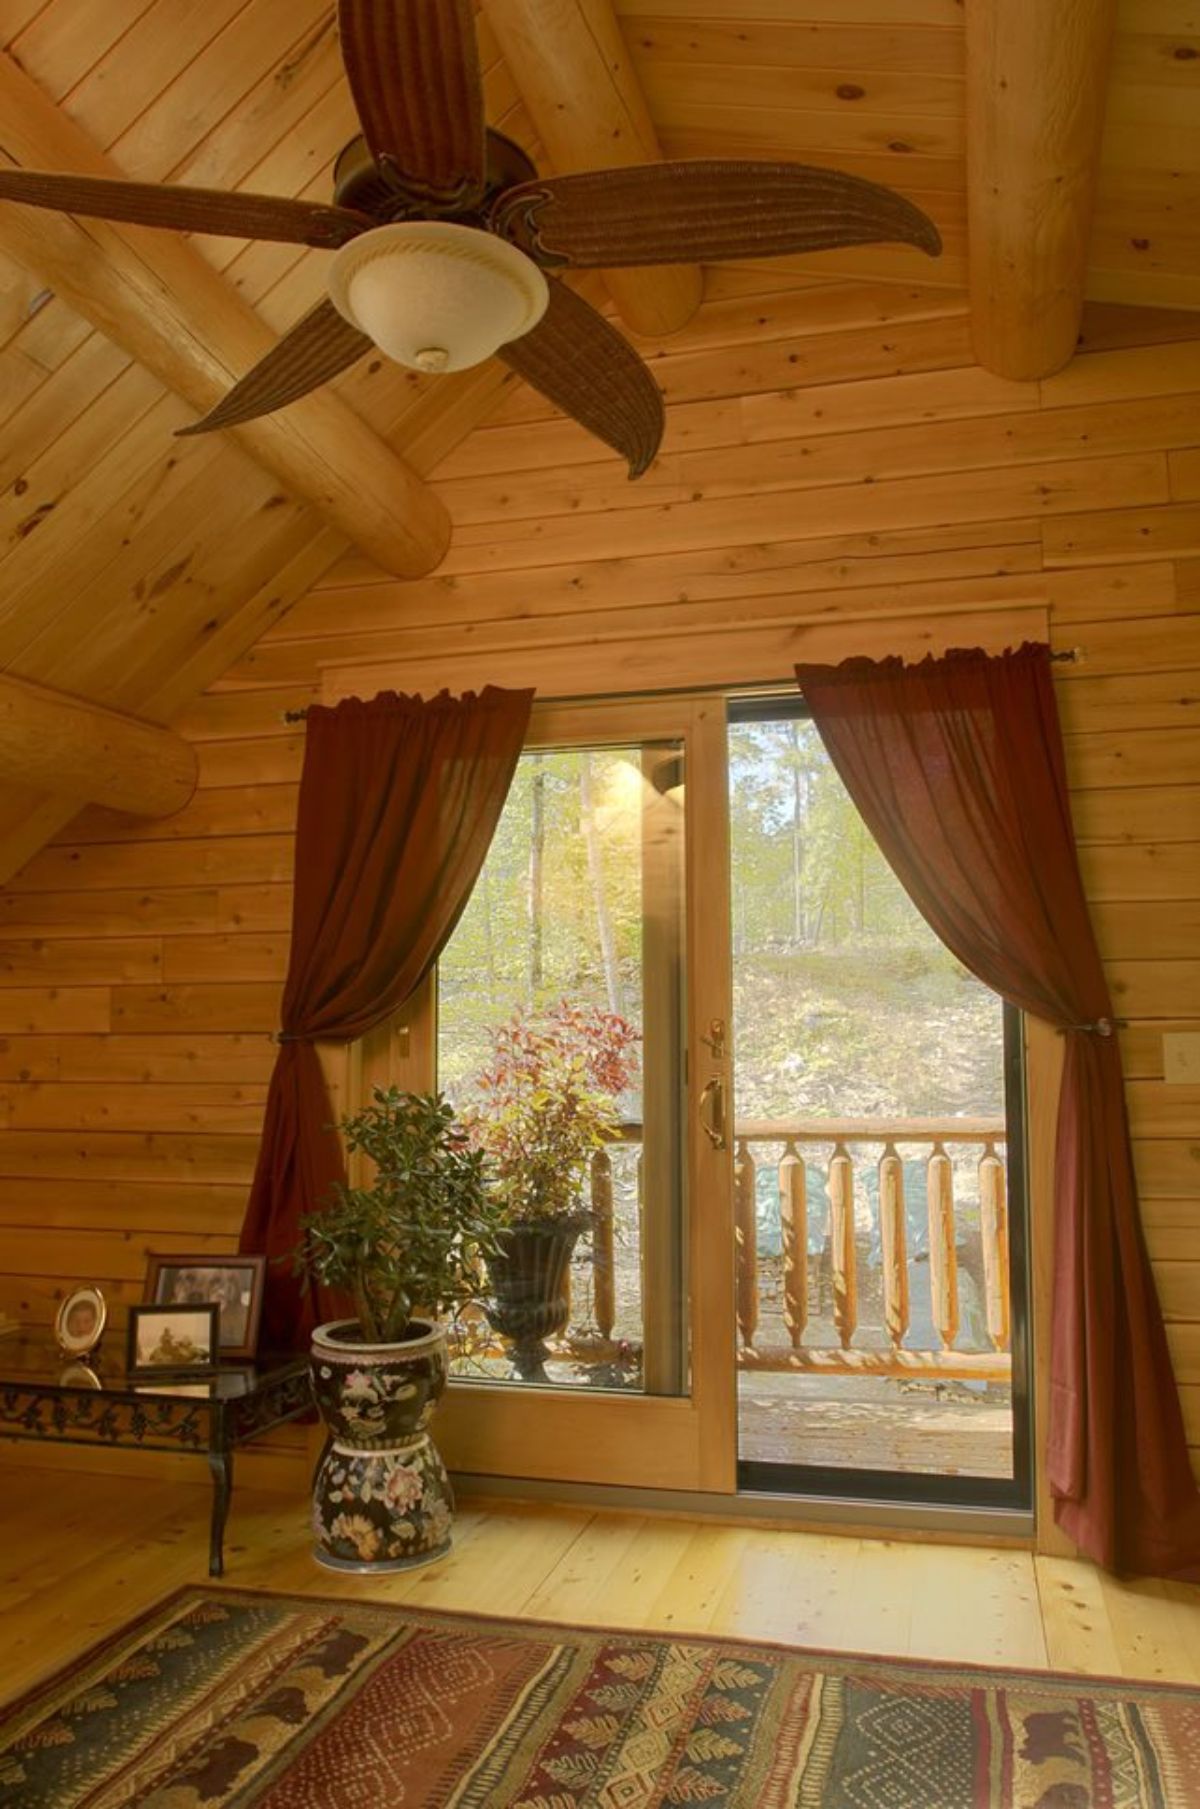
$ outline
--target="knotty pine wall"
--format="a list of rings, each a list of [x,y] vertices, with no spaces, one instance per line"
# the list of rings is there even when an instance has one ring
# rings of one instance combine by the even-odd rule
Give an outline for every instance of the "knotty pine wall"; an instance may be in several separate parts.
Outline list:
[[[831,283],[778,292],[770,268],[721,272],[698,321],[672,343],[647,347],[669,402],[666,447],[651,474],[632,486],[602,448],[522,389],[438,469],[456,529],[452,552],[436,577],[403,584],[349,557],[188,713],[181,725],[200,748],[201,789],[179,817],[149,824],[90,809],[0,893],[0,1312],[48,1323],[66,1286],[98,1280],[118,1309],[140,1297],[147,1252],[233,1248],[253,1166],[287,952],[292,832],[303,737],[281,714],[320,693],[323,666],[383,666],[392,682],[528,682],[537,672],[581,675],[578,690],[676,684],[698,669],[745,680],[762,647],[780,671],[810,624],[824,624],[823,657],[844,620],[889,647],[889,620],[1047,604],[1056,646],[1083,649],[1079,664],[1057,668],[1083,868],[1124,1031],[1131,1113],[1148,1236],[1200,1470],[1200,1088],[1163,1084],[1162,1032],[1200,1023],[1200,318],[1106,307],[1089,314],[1082,355],[1043,385],[1006,383],[973,366],[962,305],[942,291]],[[302,1440],[294,1437],[259,1466],[271,1480],[300,1478]]]

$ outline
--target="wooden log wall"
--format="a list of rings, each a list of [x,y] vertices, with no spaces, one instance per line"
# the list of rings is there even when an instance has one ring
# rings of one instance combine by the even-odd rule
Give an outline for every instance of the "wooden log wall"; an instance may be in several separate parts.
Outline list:
[[[1042,385],[1004,382],[972,365],[965,307],[946,291],[829,283],[775,293],[756,271],[731,268],[716,278],[700,316],[676,341],[646,346],[670,403],[664,454],[642,483],[630,485],[605,450],[522,390],[441,465],[437,485],[456,522],[453,549],[437,576],[400,584],[351,556],[295,607],[181,721],[200,756],[200,790],[180,816],[148,823],[92,808],[0,893],[0,1312],[48,1321],[65,1286],[97,1279],[120,1309],[140,1296],[147,1251],[232,1248],[252,1171],[287,952],[293,823],[303,736],[281,714],[320,693],[322,666],[380,662],[427,685],[470,664],[519,681],[572,671],[631,689],[676,681],[703,648],[709,669],[747,680],[745,646],[770,645],[779,670],[806,623],[892,645],[894,617],[996,617],[1034,600],[1048,604],[1054,645],[1083,655],[1057,670],[1083,869],[1120,1013],[1145,1220],[1193,1443],[1200,1460],[1200,1088],[1163,1083],[1162,1032],[1200,1023],[1200,318],[1105,307],[1088,315],[1082,356]]]

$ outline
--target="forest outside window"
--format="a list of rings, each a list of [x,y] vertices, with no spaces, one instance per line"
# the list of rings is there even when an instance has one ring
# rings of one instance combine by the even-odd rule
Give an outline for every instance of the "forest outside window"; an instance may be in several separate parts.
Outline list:
[[[479,883],[438,967],[438,1081],[489,1151],[521,1243],[520,1254],[492,1266],[486,1298],[459,1321],[452,1371],[459,1378],[589,1389],[676,1394],[684,1388],[686,1365],[681,1297],[683,1164],[681,1154],[683,847],[683,754],[677,744],[532,749],[523,756]]]

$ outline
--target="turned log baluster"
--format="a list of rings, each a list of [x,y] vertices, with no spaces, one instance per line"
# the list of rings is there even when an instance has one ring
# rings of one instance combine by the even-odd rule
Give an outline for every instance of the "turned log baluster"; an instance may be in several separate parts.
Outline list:
[[[955,1217],[952,1163],[942,1144],[937,1142],[928,1161],[927,1182],[931,1303],[933,1321],[944,1348],[952,1349],[959,1329],[959,1311]]]
[[[842,1348],[849,1348],[857,1325],[857,1282],[854,1211],[853,1164],[844,1144],[837,1143],[829,1166],[830,1230],[834,1322]]]
[[[793,1349],[800,1349],[808,1315],[807,1208],[806,1170],[803,1157],[789,1141],[779,1167],[780,1214],[784,1272],[784,1314],[785,1324]]]
[[[739,1138],[736,1145],[734,1171],[735,1191],[736,1283],[736,1309],[738,1326],[743,1345],[752,1349],[758,1322],[757,1225],[755,1189],[756,1165],[747,1142]]]
[[[611,1338],[616,1316],[614,1255],[613,1171],[611,1157],[606,1149],[599,1149],[592,1156],[590,1176],[591,1202],[593,1218],[592,1245],[593,1307],[596,1324],[602,1337]]]
[[[891,1142],[886,1145],[879,1166],[879,1191],[884,1320],[888,1337],[894,1349],[900,1347],[910,1322],[909,1280],[908,1276],[903,1164]]]
[[[1010,1267],[1006,1181],[1005,1168],[993,1145],[989,1142],[979,1165],[982,1248],[987,1328],[994,1348],[1001,1352],[1009,1348],[1010,1332]]]

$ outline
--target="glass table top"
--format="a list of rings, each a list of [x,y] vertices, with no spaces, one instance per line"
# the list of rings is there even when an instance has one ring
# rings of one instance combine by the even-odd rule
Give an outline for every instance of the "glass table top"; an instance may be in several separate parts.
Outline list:
[[[67,1393],[107,1392],[167,1398],[190,1398],[200,1401],[224,1401],[246,1396],[283,1371],[305,1368],[308,1358],[296,1354],[262,1355],[252,1362],[245,1360],[223,1364],[213,1371],[165,1371],[156,1374],[128,1371],[123,1338],[109,1333],[86,1358],[64,1355],[50,1332],[41,1328],[22,1328],[0,1338],[0,1386],[51,1388]]]

